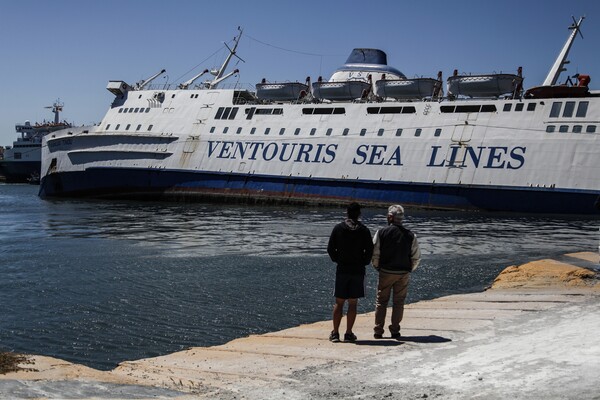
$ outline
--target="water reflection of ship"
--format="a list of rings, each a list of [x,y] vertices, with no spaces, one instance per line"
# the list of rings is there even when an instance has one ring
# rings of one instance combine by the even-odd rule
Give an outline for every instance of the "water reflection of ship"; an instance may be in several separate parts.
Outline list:
[[[64,121],[60,121],[60,114],[64,105],[58,100],[51,106],[44,107],[54,112],[54,118],[53,122],[48,121],[32,124],[28,121],[23,124],[16,124],[15,129],[21,135],[13,143],[12,147],[7,146],[4,152],[4,157],[0,161],[0,175],[9,183],[39,183],[41,163],[41,154],[42,138],[49,133],[70,127],[72,125]]]

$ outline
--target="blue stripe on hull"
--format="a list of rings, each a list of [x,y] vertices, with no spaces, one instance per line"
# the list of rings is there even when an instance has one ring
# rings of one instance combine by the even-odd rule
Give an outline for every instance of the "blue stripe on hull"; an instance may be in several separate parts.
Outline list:
[[[376,181],[330,180],[296,177],[283,177],[139,169],[91,168],[80,172],[56,173],[45,176],[42,180],[39,195],[43,197],[98,197],[196,199],[228,199],[257,202],[338,204],[342,201],[356,200],[364,203],[381,204],[399,203],[430,208],[473,209],[535,213],[587,214],[600,214],[594,204],[598,200],[600,192],[562,191],[555,189],[491,187],[475,187],[452,185],[432,185],[408,183],[384,183]]]

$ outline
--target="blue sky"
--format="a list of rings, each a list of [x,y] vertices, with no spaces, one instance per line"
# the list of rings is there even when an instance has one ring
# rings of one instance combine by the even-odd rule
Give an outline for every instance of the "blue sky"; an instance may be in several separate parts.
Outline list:
[[[268,0],[264,1],[122,0],[87,1],[83,0],[0,0],[0,74],[3,84],[0,99],[0,145],[11,145],[15,137],[14,125],[29,120],[34,122],[53,118],[45,107],[60,99],[65,105],[62,117],[78,125],[100,122],[113,97],[105,88],[108,80],[124,80],[132,84],[165,68],[168,74],[155,82],[174,83],[185,81],[202,69],[218,66],[224,57],[223,42],[232,40],[239,25],[245,29],[237,54],[246,61],[231,65],[241,70],[239,77],[228,81],[254,85],[264,77],[271,81],[303,81],[308,75],[314,80],[320,75],[326,78],[341,65],[354,46],[380,48],[388,53],[388,63],[410,76],[435,76],[440,69],[447,78],[455,68],[464,73],[513,72],[522,65],[526,88],[541,84],[567,37],[571,16],[587,15],[582,30],[585,40],[577,40],[571,52],[568,74],[587,73],[592,77],[591,88],[600,88],[600,60],[597,49],[600,36],[600,1],[594,0],[503,0],[355,1],[302,1]]]

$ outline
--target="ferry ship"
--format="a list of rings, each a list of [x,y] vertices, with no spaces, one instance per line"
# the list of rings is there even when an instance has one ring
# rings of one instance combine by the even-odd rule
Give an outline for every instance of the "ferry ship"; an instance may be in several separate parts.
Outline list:
[[[573,22],[570,34],[543,84],[524,91],[521,70],[511,74],[465,75],[451,74],[444,94],[441,74],[433,78],[409,79],[397,69],[387,65],[386,53],[377,49],[354,49],[346,63],[327,80],[278,83],[264,80],[250,90],[239,87],[228,89],[219,87],[224,80],[239,71],[225,72],[229,62],[236,54],[242,31],[236,37],[222,66],[218,70],[206,71],[175,87],[151,85],[165,70],[132,86],[123,81],[110,81],[107,88],[116,97],[99,126],[55,132],[44,138],[40,197],[103,197],[325,204],[337,204],[353,201],[375,205],[394,203],[429,208],[553,213],[596,214],[600,190],[600,91],[590,91],[588,75],[569,77],[567,85],[557,83],[584,18]],[[209,71],[214,77],[199,84],[193,83]]]
[[[13,143],[12,147],[7,146],[4,152],[4,156],[0,161],[0,174],[7,183],[39,183],[41,166],[41,150],[43,137],[49,133],[71,127],[71,125],[65,121],[60,121],[59,115],[64,105],[57,100],[52,106],[45,107],[52,110],[54,114],[54,122],[45,122],[32,124],[28,120],[23,124],[18,124],[14,127],[20,135]]]

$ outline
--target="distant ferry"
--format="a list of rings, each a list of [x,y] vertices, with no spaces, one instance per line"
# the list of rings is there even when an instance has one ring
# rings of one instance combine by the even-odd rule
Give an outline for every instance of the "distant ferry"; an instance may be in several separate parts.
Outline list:
[[[16,130],[21,135],[13,143],[12,147],[7,147],[4,152],[4,156],[0,161],[0,175],[7,183],[39,183],[41,166],[41,156],[42,138],[49,133],[71,127],[71,124],[64,121],[60,121],[59,114],[62,110],[63,104],[58,101],[51,106],[47,107],[54,113],[54,122],[47,122],[31,124],[28,120],[23,124],[18,124],[15,126]]]
[[[337,204],[352,200],[374,205],[394,203],[430,208],[556,213],[598,213],[597,204],[600,194],[600,91],[589,90],[590,77],[582,74],[569,78],[567,84],[556,84],[572,44],[579,31],[583,18],[571,25],[571,32],[543,85],[524,91],[521,69],[512,74],[467,75],[456,72],[448,78],[444,95],[442,77],[410,79],[387,63],[386,54],[382,50],[362,48],[353,50],[346,63],[327,80],[278,83],[264,80],[253,90],[219,88],[223,80],[239,71],[224,73],[240,42],[241,29],[221,69],[209,71],[215,77],[195,86],[194,82],[208,70],[175,87],[150,85],[163,71],[132,86],[123,81],[110,81],[107,88],[116,98],[99,126],[85,129],[66,129],[44,137],[40,197],[102,197],[265,202],[282,203]]]

